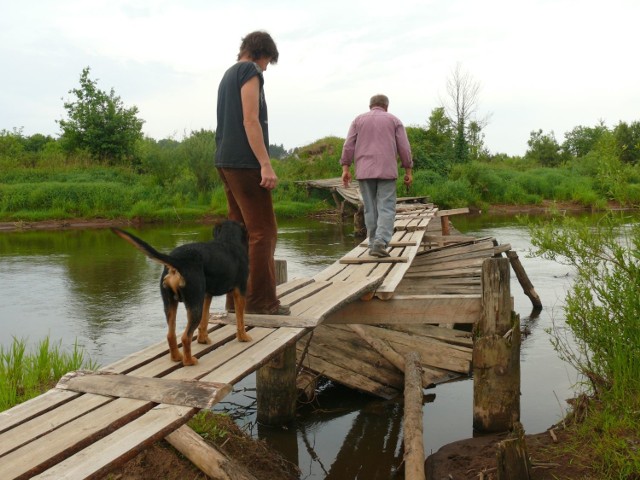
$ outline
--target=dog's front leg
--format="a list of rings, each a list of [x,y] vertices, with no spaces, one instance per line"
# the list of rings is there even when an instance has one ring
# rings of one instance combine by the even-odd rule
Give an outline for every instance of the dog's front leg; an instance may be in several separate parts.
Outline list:
[[[237,288],[233,290],[234,303],[236,318],[237,328],[237,332],[236,336],[239,341],[243,342],[247,342],[252,340],[250,336],[246,332],[244,321],[244,313],[246,300],[244,294],[240,292],[241,291]]]
[[[208,335],[208,331],[209,315],[210,307],[212,300],[212,295],[206,294],[204,299],[203,306],[202,316],[198,328],[198,335],[197,339],[198,343],[205,344],[210,344],[212,343]]]

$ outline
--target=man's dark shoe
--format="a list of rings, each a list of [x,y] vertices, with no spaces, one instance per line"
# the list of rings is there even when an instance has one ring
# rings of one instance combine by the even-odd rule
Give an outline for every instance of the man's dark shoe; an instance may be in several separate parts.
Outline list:
[[[390,255],[389,253],[383,245],[379,244],[374,244],[374,246],[370,249],[369,253],[371,256],[380,258],[385,257],[389,257]]]

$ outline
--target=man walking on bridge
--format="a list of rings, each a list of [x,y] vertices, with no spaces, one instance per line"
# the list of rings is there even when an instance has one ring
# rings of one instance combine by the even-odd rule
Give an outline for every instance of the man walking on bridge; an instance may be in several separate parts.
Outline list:
[[[344,145],[340,161],[342,168],[342,179],[344,187],[348,187],[352,179],[349,166],[355,161],[355,171],[364,205],[364,219],[367,230],[370,255],[377,257],[389,257],[387,248],[393,234],[396,208],[396,181],[398,174],[398,155],[405,170],[404,185],[411,186],[413,164],[410,146],[404,126],[398,118],[387,112],[389,101],[386,95],[374,95],[370,100],[369,111],[356,117],[351,124]]]

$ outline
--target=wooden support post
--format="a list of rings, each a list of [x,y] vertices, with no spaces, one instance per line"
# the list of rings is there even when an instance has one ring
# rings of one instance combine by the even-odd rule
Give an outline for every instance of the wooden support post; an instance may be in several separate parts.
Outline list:
[[[284,425],[292,422],[295,418],[297,394],[296,385],[296,348],[295,344],[286,347],[265,365],[256,371],[257,403],[257,419],[260,424],[272,426]],[[278,284],[287,282],[286,260],[276,260],[276,280]]]
[[[531,476],[531,465],[526,445],[523,427],[518,421],[514,428],[515,437],[500,442],[497,446],[497,480],[530,480]]]
[[[519,282],[522,287],[524,292],[530,299],[534,308],[538,309],[542,309],[542,303],[522,265],[516,252],[509,249],[506,253],[509,260]]]
[[[477,432],[500,432],[510,430],[520,417],[520,331],[519,318],[511,309],[509,260],[505,258],[491,258],[484,260],[482,268],[482,314],[477,326],[474,338],[473,361],[474,394],[473,417],[473,427]]]
[[[425,480],[425,459],[423,437],[423,413],[422,367],[418,352],[408,352],[405,357],[404,416],[403,420],[404,440],[404,467],[406,480]]]
[[[441,231],[443,236],[448,236],[450,233],[450,227],[449,223],[448,216],[442,216],[441,219]]]

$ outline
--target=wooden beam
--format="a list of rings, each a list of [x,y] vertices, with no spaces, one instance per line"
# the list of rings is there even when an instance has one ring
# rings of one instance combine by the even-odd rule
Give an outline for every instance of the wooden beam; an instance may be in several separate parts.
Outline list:
[[[204,409],[210,408],[217,403],[231,391],[233,385],[220,383],[137,377],[106,372],[78,371],[66,374],[55,387],[60,389],[92,394],[149,401],[166,404],[192,407]]]
[[[356,301],[346,305],[326,317],[323,323],[330,324],[393,324],[430,323],[434,324],[451,323],[472,324],[479,320],[481,313],[481,300],[479,295],[396,295],[392,299],[384,301],[375,299],[368,302]]]
[[[423,414],[422,409],[423,393],[421,380],[422,376],[422,369],[419,354],[415,352],[410,352],[405,355],[404,412],[403,420],[404,442],[404,468],[406,480],[422,480],[426,479],[424,466],[425,458],[423,436]]]
[[[203,438],[185,424],[164,438],[205,474],[212,478],[222,480],[256,480],[256,477],[251,474],[244,466],[240,465],[233,461],[206,442]]]
[[[451,209],[447,210],[440,210],[435,213],[435,216],[438,217],[448,216],[460,214],[464,214],[469,213],[469,209],[468,207],[464,207],[464,208]]]

